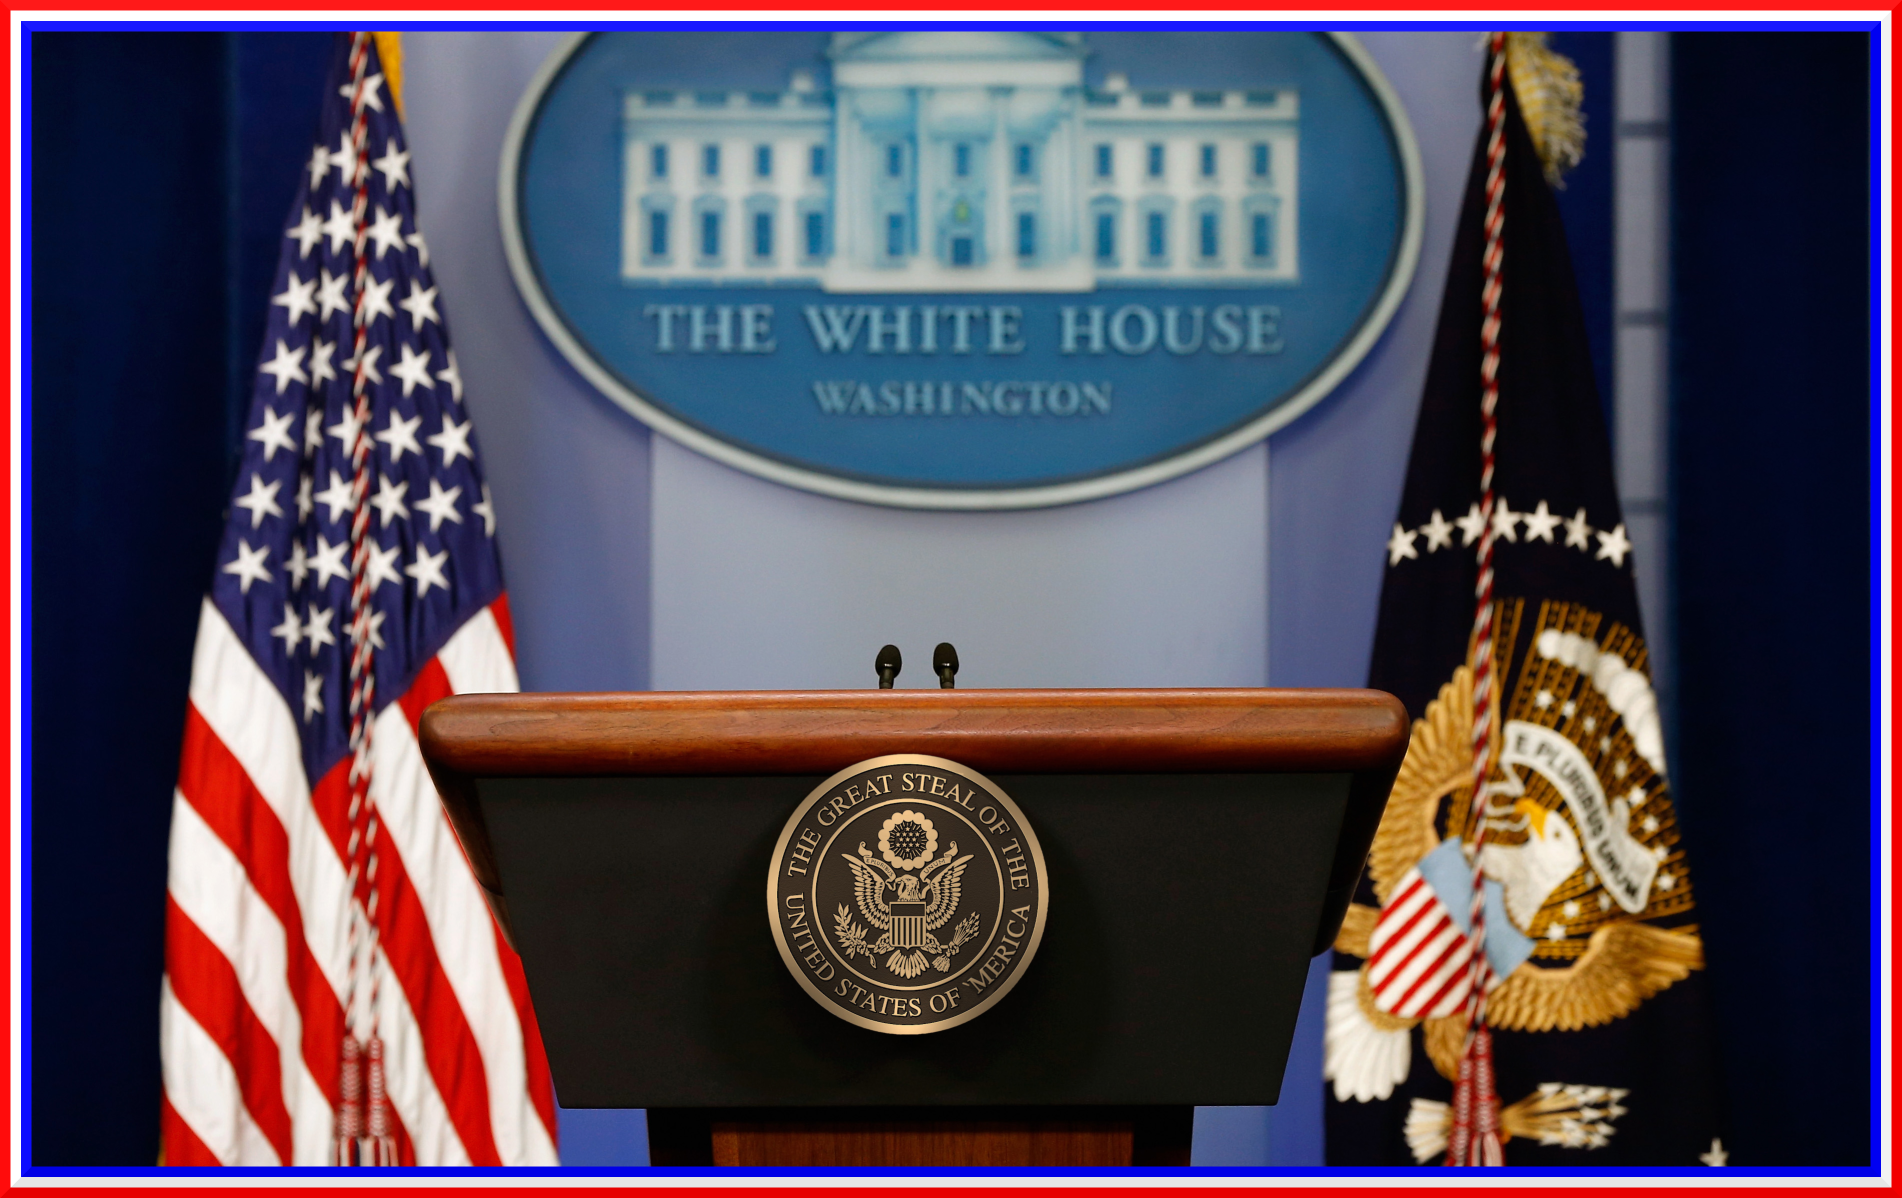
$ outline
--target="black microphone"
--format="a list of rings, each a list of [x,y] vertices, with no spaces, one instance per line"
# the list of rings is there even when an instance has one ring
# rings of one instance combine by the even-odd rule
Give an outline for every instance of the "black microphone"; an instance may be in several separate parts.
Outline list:
[[[938,644],[934,652],[933,667],[939,678],[941,689],[955,689],[955,676],[959,667],[958,655],[953,645],[948,642]]]
[[[896,678],[902,667],[902,659],[898,647],[892,644],[886,644],[878,653],[875,660],[875,666],[878,676],[880,689],[892,689]]]

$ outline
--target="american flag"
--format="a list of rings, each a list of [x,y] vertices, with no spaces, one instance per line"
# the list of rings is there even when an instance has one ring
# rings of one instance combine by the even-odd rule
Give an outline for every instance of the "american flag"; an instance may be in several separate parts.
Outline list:
[[[371,34],[339,35],[315,145],[288,218],[228,521],[199,625],[170,839],[166,963],[161,999],[163,1159],[170,1165],[320,1165],[361,1160],[430,1165],[556,1164],[552,1086],[520,963],[491,917],[425,770],[415,732],[423,709],[449,693],[518,690],[509,613],[494,539],[495,519],[416,210],[407,141]]]

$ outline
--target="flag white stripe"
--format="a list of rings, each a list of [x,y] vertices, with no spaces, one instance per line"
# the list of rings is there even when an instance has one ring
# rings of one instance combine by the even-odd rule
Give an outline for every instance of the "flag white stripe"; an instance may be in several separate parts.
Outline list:
[[[371,787],[390,842],[396,847],[420,903],[440,963],[475,1038],[487,1077],[491,1122],[498,1155],[505,1164],[530,1163],[524,1123],[540,1121],[522,1097],[526,1092],[527,1074],[521,1026],[506,985],[487,908],[445,816],[404,711],[393,704],[378,717],[373,741],[375,761]]]
[[[279,919],[252,886],[243,865],[180,792],[175,794],[170,846],[171,860],[191,863],[191,868],[172,871],[168,891],[183,913],[232,965],[245,1002],[278,1047],[284,1105],[292,1121],[294,1164],[324,1164],[331,1135],[332,1109],[302,1055],[302,1017],[289,988],[285,934]]]
[[[1437,1017],[1452,1013],[1462,1005],[1467,986],[1460,984],[1452,985],[1431,1008],[1427,1006],[1450,980],[1466,971],[1471,957],[1470,943],[1462,935],[1457,947],[1431,976],[1416,989],[1411,998],[1395,1013],[1413,1017]]]
[[[1439,934],[1451,921],[1430,890],[1422,886],[1422,896],[1377,922],[1376,931],[1381,931],[1381,925],[1385,924],[1387,939],[1377,946],[1370,944],[1369,981],[1376,990],[1386,986],[1388,977],[1406,965],[1420,944]],[[1417,912],[1420,917],[1408,928],[1407,923]],[[1397,930],[1405,927],[1404,933]]]
[[[1376,994],[1398,1000],[1429,970],[1438,967],[1440,955],[1455,947],[1461,937],[1449,918],[1438,921],[1422,921],[1431,925],[1431,937],[1425,939],[1401,961],[1400,966],[1378,985]]]
[[[243,1103],[236,1073],[220,1047],[176,1000],[168,977],[161,981],[160,1026],[162,1077],[166,1097],[179,1117],[223,1165],[280,1165],[275,1149],[251,1118]]]
[[[312,805],[302,760],[296,721],[282,696],[218,610],[207,598],[203,604],[192,675],[191,701],[216,736],[242,767],[262,798],[276,814],[288,839],[290,880],[310,950],[333,990],[341,995],[347,980],[349,952],[345,870]]]
[[[390,1102],[410,1135],[417,1163],[439,1166],[465,1166],[471,1163],[426,1062],[419,1025],[385,954],[379,948],[377,956],[384,983],[378,990],[377,1012],[385,1051],[385,1072]]]
[[[437,656],[455,693],[514,693],[520,689],[516,668],[491,608],[484,608],[464,624],[444,645]]]

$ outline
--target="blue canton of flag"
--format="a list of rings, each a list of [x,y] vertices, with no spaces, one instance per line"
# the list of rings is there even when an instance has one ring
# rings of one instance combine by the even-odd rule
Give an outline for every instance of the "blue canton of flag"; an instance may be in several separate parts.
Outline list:
[[[231,508],[200,622],[171,834],[161,1031],[163,1160],[172,1165],[557,1164],[553,1089],[520,961],[495,924],[425,770],[416,736],[422,710],[452,692],[517,690],[510,620],[495,543],[496,520],[415,206],[410,151],[377,50],[378,34],[339,35],[317,136],[286,225]]]

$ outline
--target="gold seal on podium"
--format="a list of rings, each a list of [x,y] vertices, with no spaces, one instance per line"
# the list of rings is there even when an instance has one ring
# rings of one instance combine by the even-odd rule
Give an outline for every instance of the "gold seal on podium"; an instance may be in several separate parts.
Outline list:
[[[768,914],[776,943],[788,970],[822,1007],[849,1023],[891,1034],[920,1034],[958,1026],[987,1011],[1005,996],[1027,969],[1042,938],[1048,902],[1047,874],[1039,842],[1021,810],[998,786],[974,770],[943,758],[902,753],[870,759],[841,770],[812,791],[790,817],[774,850],[767,885]]]

